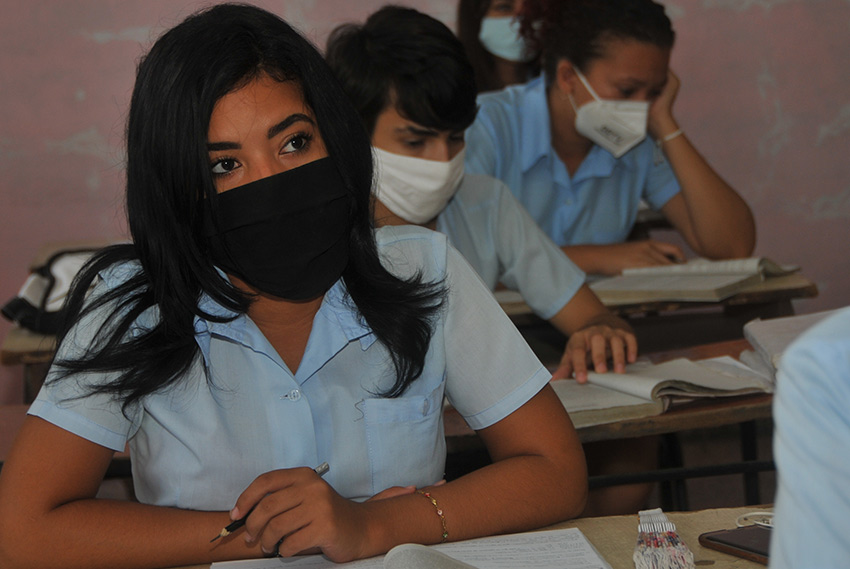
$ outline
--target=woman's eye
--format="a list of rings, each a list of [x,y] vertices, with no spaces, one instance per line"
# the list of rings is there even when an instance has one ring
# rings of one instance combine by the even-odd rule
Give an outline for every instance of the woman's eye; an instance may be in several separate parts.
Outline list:
[[[217,161],[212,165],[212,173],[219,176],[228,174],[239,167],[239,163],[234,159],[229,158],[225,158]]]
[[[408,140],[404,141],[404,144],[409,147],[414,148],[420,148],[425,145],[424,144],[424,140],[422,139],[410,139],[412,140]]]
[[[310,136],[304,134],[296,135],[292,138],[285,144],[283,152],[286,153],[297,152],[302,150],[306,148],[310,140]]]

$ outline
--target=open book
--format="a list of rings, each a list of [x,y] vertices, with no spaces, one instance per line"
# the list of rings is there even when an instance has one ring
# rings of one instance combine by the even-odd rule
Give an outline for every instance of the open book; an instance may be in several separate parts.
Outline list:
[[[755,372],[731,357],[725,356],[708,360],[692,361],[682,358],[660,364],[638,363],[629,365],[625,374],[589,372],[587,384],[579,384],[573,380],[552,380],[551,385],[569,413],[576,428],[623,420],[658,415],[664,412],[673,401],[709,397],[725,397],[773,391],[769,379]]]
[[[621,275],[592,282],[590,287],[606,305],[626,302],[675,301],[718,301],[728,297],[753,284],[760,282],[769,277],[787,275],[800,269],[796,266],[782,266],[767,258],[750,258],[715,261],[699,258],[680,264],[624,269]]]
[[[741,360],[752,368],[773,377],[778,369],[781,357],[788,345],[801,334],[822,320],[835,313],[838,310],[830,310],[815,313],[762,320],[757,318],[745,324],[743,330],[744,336],[755,349],[741,354]]]
[[[403,544],[391,549],[386,555],[337,565],[321,555],[302,556],[290,558],[276,558],[213,563],[210,569],[335,569],[339,568],[350,569],[514,569],[531,566],[537,569],[611,569],[610,565],[604,560],[579,529],[569,528],[489,537],[430,546]]]

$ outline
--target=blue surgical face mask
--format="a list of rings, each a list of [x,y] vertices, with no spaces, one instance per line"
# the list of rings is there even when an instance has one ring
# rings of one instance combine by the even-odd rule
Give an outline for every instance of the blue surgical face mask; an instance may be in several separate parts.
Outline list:
[[[519,33],[520,27],[519,21],[513,17],[486,17],[482,20],[479,39],[487,51],[503,59],[514,62],[523,63],[531,61],[535,55],[529,48],[526,41]]]

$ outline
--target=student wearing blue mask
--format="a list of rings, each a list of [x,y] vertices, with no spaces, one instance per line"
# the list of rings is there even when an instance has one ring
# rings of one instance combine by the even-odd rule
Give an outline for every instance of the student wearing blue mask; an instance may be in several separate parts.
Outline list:
[[[467,135],[466,170],[500,178],[550,237],[587,273],[613,275],[628,267],[667,264],[683,260],[684,252],[675,244],[653,240],[626,242],[642,200],[663,213],[696,254],[710,258],[746,257],[752,253],[756,239],[752,212],[740,196],[718,175],[692,145],[672,114],[680,79],[668,68],[675,35],[662,6],[652,0],[527,0],[520,15],[523,34],[542,50],[544,76],[528,83],[479,96],[480,111]]]
[[[536,313],[570,337],[554,379],[575,376],[584,382],[588,361],[596,371],[608,371],[607,359],[612,359],[615,371],[624,371],[625,363],[635,361],[638,344],[628,324],[608,311],[584,282],[584,274],[544,235],[503,184],[489,176],[464,174],[464,131],[476,116],[475,85],[462,46],[444,24],[416,10],[389,6],[371,15],[363,25],[342,25],[330,34],[325,57],[354,103],[371,136],[377,160],[376,223],[380,225],[416,224],[445,233],[492,290],[500,283],[519,292]]]
[[[386,7],[369,16],[363,24],[346,24],[331,32],[325,56],[361,115],[375,148],[378,175],[375,210],[376,223],[384,225],[416,224],[444,233],[492,290],[500,282],[520,291],[536,313],[570,336],[555,378],[568,377],[572,370],[582,382],[587,359],[599,372],[607,368],[606,357],[613,355],[615,371],[621,371],[623,361],[632,361],[637,347],[627,323],[611,315],[584,283],[584,275],[542,232],[501,182],[490,177],[463,173],[464,130],[473,120],[476,110],[474,82],[462,46],[446,26],[430,16],[409,8]],[[590,468],[599,473],[634,471],[653,467],[657,441],[645,438],[619,442],[585,445]],[[643,505],[648,486],[608,488],[590,493],[587,514],[634,513]]]
[[[339,562],[381,554],[402,542],[433,543],[538,528],[579,514],[586,498],[586,471],[579,439],[543,368],[474,271],[440,234],[413,227],[374,229],[371,212],[373,165],[369,138],[353,107],[317,49],[277,16],[253,6],[218,5],[191,16],[163,35],[139,64],[127,127],[127,215],[134,243],[105,249],[85,268],[69,302],[70,322],[60,335],[55,361],[0,475],[0,566],[19,569],[53,567],[95,569],[173,567],[237,558],[317,552]],[[446,455],[442,406],[446,396],[483,440],[493,463],[449,482],[443,482]],[[130,450],[136,501],[98,499],[97,489],[116,450]],[[244,527],[216,541],[223,527],[244,518]],[[331,469],[322,476],[313,469],[326,462]]]
[[[539,53],[520,33],[518,15],[522,5],[522,0],[459,0],[457,12],[457,35],[464,47],[468,58],[473,68],[478,92],[498,90],[507,86],[525,82],[540,72]]]

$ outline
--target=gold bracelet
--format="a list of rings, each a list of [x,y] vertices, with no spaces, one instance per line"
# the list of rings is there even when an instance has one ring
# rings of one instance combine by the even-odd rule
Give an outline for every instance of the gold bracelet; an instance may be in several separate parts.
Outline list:
[[[444,516],[443,511],[439,506],[435,498],[429,493],[421,490],[417,490],[416,492],[424,496],[432,503],[436,510],[436,513],[440,519],[442,527],[441,543],[446,542],[448,538],[448,534],[445,516]]]

